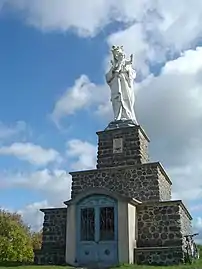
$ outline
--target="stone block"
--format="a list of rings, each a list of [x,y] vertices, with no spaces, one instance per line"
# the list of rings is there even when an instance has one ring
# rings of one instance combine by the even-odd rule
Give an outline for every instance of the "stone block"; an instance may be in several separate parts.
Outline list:
[[[89,188],[96,187],[101,187],[113,192],[126,196],[130,198],[134,198],[140,201],[158,201],[169,200],[171,197],[171,182],[160,163],[146,163],[142,164],[122,167],[102,168],[94,170],[75,172],[70,173],[72,176],[72,192],[71,196],[73,198],[82,191],[84,191]]]
[[[43,235],[42,242],[42,246],[41,250],[36,251],[35,254],[35,263],[38,264],[63,264],[65,260],[66,237],[66,232],[67,212],[67,208],[49,208],[45,209],[41,209],[41,210],[44,214]]]
[[[97,132],[97,134],[99,139],[98,144],[97,166],[98,170],[100,168],[114,167],[121,166],[133,165],[145,163],[149,161],[148,149],[149,139],[142,128],[139,126],[133,126],[131,127],[114,129],[112,130],[106,130],[101,132]],[[114,149],[114,143],[116,139],[120,144],[120,149],[115,152]]]
[[[145,202],[138,206],[138,238],[137,247],[152,247],[181,246],[182,248],[183,242],[183,236],[189,232],[190,232],[191,217],[189,213],[184,206],[181,200],[177,201],[151,202]]]

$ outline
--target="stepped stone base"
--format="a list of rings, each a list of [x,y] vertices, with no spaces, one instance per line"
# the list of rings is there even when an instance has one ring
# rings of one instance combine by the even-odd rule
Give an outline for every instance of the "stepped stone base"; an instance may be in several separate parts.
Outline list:
[[[159,248],[155,247],[141,248],[137,248],[135,251],[135,255],[137,262],[137,264],[142,265],[151,265],[155,266],[170,265],[177,265],[183,263],[183,252],[182,247],[179,247],[171,246],[169,247],[161,247]]]
[[[97,132],[98,140],[97,169],[86,171],[72,172],[72,189],[71,198],[76,199],[79,195],[83,194],[87,195],[87,190],[99,188],[118,195],[139,201],[135,210],[135,218],[131,222],[136,228],[134,236],[135,242],[128,244],[128,253],[134,253],[136,259],[125,259],[124,261],[134,261],[139,264],[166,265],[178,264],[183,262],[183,256],[185,249],[184,235],[191,233],[191,222],[192,218],[187,210],[181,200],[171,201],[171,187],[172,183],[162,166],[159,162],[150,163],[149,158],[148,149],[149,139],[142,128],[132,122],[124,121],[119,122],[111,122],[108,126],[105,131]],[[67,208],[41,209],[44,213],[43,238],[42,250],[35,252],[35,264],[64,264],[65,259],[66,239],[66,228],[68,220],[67,212]],[[76,219],[75,222],[68,227],[77,227]],[[120,254],[120,262],[123,261]],[[120,227],[124,227],[122,222]],[[125,235],[124,240],[128,240]]]

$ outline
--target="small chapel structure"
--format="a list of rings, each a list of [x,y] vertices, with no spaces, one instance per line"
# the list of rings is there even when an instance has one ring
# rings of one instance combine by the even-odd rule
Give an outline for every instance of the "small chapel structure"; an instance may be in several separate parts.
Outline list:
[[[180,264],[184,259],[184,235],[191,233],[191,216],[181,200],[171,200],[171,189],[172,183],[160,162],[150,162],[148,150],[149,139],[145,132],[137,122],[133,109],[134,104],[133,89],[133,81],[136,72],[132,68],[132,58],[127,61],[122,47],[112,46],[113,57],[112,66],[106,78],[111,90],[111,97],[114,114],[114,119],[105,130],[97,132],[98,140],[97,163],[96,169],[85,171],[72,172],[72,181],[71,200],[63,202],[67,207],[40,209],[44,213],[43,236],[42,249],[35,252],[35,264],[68,264],[74,266],[99,266],[104,267],[114,266],[125,263],[131,263],[161,265]]]

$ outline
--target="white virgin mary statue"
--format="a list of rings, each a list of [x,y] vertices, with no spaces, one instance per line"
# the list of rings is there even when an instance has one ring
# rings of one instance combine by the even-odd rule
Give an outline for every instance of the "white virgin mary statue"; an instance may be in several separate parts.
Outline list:
[[[134,108],[134,104],[135,100],[133,82],[136,77],[136,73],[132,66],[133,55],[130,56],[130,60],[126,60],[126,57],[122,46],[113,46],[111,51],[113,57],[111,63],[112,65],[109,71],[106,75],[106,80],[111,90],[111,99],[114,115],[114,121],[131,121],[137,125],[137,121],[135,115]]]

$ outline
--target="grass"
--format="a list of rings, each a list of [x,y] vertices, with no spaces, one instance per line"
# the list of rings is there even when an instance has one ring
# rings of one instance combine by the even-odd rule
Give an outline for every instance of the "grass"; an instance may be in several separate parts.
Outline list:
[[[202,269],[202,249],[200,246],[200,260],[199,260],[191,265],[190,264],[175,266],[148,266],[130,265],[122,265],[116,268],[119,269]],[[6,264],[0,264],[0,269],[7,269],[11,268],[13,269],[16,267],[19,269],[73,269],[72,267],[68,266],[57,266],[49,265],[51,266],[31,265],[24,265],[13,263],[8,263]],[[115,268],[114,268],[112,269],[117,269]]]
[[[196,263],[191,265],[187,264],[188,265],[170,266],[147,266],[129,265],[123,265],[117,268],[122,269],[151,269],[149,268],[154,269],[202,269],[202,262],[198,262]],[[39,266],[33,265],[29,265],[25,266],[21,265],[18,265],[14,266],[2,266],[0,267],[1,269],[5,269],[17,267],[20,269],[57,269],[72,269],[72,267],[64,266],[45,266],[37,265]]]
[[[185,265],[173,266],[147,266],[129,265],[123,265],[116,268],[119,269],[159,269],[202,269],[202,259],[191,265],[189,264]],[[49,265],[51,266],[32,265],[28,265],[10,264],[3,264],[5,265],[0,265],[0,269],[6,269],[10,268],[14,269],[16,267],[19,269],[72,269],[72,267],[66,266],[57,266]],[[113,269],[115,269],[114,267]]]
[[[191,265],[190,264],[174,266],[146,266],[130,265],[124,265],[118,268],[121,269],[148,269],[152,268],[150,269],[202,269],[202,259],[201,259],[195,263]]]

